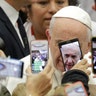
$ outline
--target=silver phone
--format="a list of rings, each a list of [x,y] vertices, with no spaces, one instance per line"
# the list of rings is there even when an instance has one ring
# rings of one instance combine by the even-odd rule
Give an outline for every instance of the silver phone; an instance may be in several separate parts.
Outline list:
[[[15,59],[4,58],[0,58],[0,76],[3,77],[13,77],[22,78],[23,74],[23,69],[24,63],[22,61]]]
[[[30,54],[31,58],[31,59],[30,62],[31,60],[31,65],[32,71],[33,73],[37,73],[43,70],[46,65],[47,64],[49,51],[47,50],[49,49],[48,46],[48,41],[46,40],[35,40],[31,42],[31,48],[30,46],[31,50],[30,48],[31,54],[30,52],[31,56]]]

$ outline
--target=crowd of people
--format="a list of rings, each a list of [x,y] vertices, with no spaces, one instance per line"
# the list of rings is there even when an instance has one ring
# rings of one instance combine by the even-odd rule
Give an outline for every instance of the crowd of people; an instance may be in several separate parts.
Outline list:
[[[65,41],[78,38],[80,45],[83,57],[91,50],[92,29],[92,25],[91,23],[92,21],[88,13],[82,9],[78,7],[79,3],[78,0],[64,0],[66,1],[58,0],[59,1],[53,0],[23,0],[2,0],[0,4],[0,38],[4,43],[4,50],[0,50],[0,56],[6,59],[9,55],[12,58],[19,59],[23,58],[28,55],[30,54],[30,42],[33,40],[48,40],[50,52],[49,59],[48,63],[44,69],[44,70],[36,74],[32,74],[31,67],[26,68],[26,82],[19,84],[19,81],[16,88],[14,88],[12,94],[8,90],[2,83],[2,81],[0,81],[0,96],[67,96],[67,95],[64,90],[61,89],[61,91],[57,88],[60,86],[64,88],[71,85],[75,82],[80,81],[83,83],[85,90],[87,94],[86,96],[90,96],[90,92],[88,82],[96,78],[96,77],[95,73],[94,75],[90,80],[90,74],[92,74],[92,71],[88,70],[90,66],[92,70],[92,65],[90,64],[89,63],[87,59],[82,59],[75,62],[74,66],[67,71],[64,70],[65,68],[61,53],[60,52],[58,44],[63,41]],[[21,20],[24,19],[19,17],[19,12],[21,8],[26,6],[28,12],[27,15],[28,16],[26,21],[23,27]],[[91,8],[95,10],[96,10],[96,3],[93,4],[95,5],[89,5],[93,7]],[[72,64],[74,60],[72,60],[74,56],[73,55],[71,59],[70,56],[68,60],[70,60]],[[69,51],[68,56],[72,53],[70,52]],[[73,49],[69,49],[73,52]],[[9,86],[13,86],[15,85],[11,85]],[[6,79],[6,77],[3,78]],[[25,25],[25,30],[24,28]],[[65,86],[62,85],[67,85]]]

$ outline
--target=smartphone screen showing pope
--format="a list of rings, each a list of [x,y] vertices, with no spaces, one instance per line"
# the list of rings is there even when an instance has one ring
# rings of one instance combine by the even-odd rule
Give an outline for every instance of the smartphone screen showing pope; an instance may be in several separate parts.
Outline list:
[[[88,96],[83,84],[81,83],[83,82],[78,81],[78,82],[71,84],[73,85],[68,86],[65,88],[65,92],[67,96]]]
[[[93,37],[92,40],[92,50],[91,48],[92,54],[92,59],[93,69],[93,73],[96,73],[96,37]]]
[[[49,49],[48,46],[48,41],[46,40],[35,40],[31,42],[31,65],[32,71],[33,73],[37,73],[43,70],[47,63],[48,59],[48,52],[49,54],[48,49]]]
[[[65,41],[63,41],[59,43],[59,47],[61,54],[61,55],[63,62],[64,66],[64,70],[67,71],[71,69],[81,58],[82,60],[82,52],[80,46],[79,40],[76,38],[71,40]]]

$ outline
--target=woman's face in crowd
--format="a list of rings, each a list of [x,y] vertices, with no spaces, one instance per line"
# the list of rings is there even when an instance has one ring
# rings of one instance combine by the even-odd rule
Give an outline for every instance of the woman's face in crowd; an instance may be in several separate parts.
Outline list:
[[[63,7],[68,6],[68,0],[38,0],[37,2],[33,3],[32,4],[30,11],[29,10],[29,15],[32,22],[33,28],[38,31],[44,33],[47,28],[49,28],[49,24],[52,16],[53,15],[59,10]]]

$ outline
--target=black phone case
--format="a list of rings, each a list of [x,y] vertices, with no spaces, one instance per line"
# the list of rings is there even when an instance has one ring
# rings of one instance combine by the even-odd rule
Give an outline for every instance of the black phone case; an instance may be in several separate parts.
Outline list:
[[[96,46],[94,45],[96,42],[96,37],[93,37],[91,41],[92,43],[91,51],[92,53],[92,60],[93,68],[92,66],[93,72],[94,73],[96,74],[96,59],[95,61],[96,57],[95,59],[96,55]]]
[[[61,55],[62,55],[61,49],[62,45],[70,44],[76,42],[78,42],[81,54],[81,58],[80,59],[84,58],[83,57],[80,45],[78,38],[76,38],[66,41],[62,41],[58,43],[59,48]],[[65,67],[63,57],[63,55],[62,57],[63,65],[64,65],[64,69],[66,72]]]

